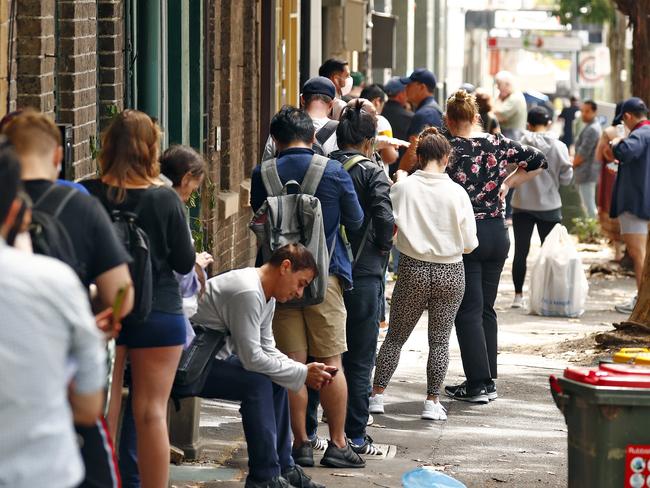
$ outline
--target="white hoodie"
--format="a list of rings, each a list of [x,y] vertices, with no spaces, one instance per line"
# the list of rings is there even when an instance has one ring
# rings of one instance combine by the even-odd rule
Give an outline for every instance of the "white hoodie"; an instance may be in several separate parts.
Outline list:
[[[571,183],[573,176],[573,168],[569,158],[567,146],[557,138],[556,134],[549,132],[531,132],[525,131],[520,143],[532,146],[543,152],[548,162],[548,168],[531,180],[519,186],[515,189],[512,201],[513,208],[524,210],[539,211],[549,211],[561,208],[562,204],[559,192],[560,185],[565,186]]]

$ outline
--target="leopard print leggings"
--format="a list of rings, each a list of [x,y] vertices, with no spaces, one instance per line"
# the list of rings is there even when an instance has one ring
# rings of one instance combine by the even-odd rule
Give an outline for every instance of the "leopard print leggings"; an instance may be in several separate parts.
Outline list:
[[[444,264],[425,262],[400,254],[398,277],[392,298],[390,310],[390,326],[385,340],[381,347],[377,357],[375,374],[373,385],[386,388],[398,364],[402,347],[409,337],[425,309],[428,309],[428,332],[429,350],[427,368],[427,395],[438,395],[447,371],[449,360],[449,338],[456,314],[463,298],[465,286],[464,267],[463,262]]]

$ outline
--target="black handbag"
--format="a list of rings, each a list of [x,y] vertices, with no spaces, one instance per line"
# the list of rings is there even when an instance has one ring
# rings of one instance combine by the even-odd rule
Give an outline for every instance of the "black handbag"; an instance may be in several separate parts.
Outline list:
[[[196,335],[187,349],[183,351],[176,374],[171,394],[177,410],[179,409],[179,400],[186,397],[199,396],[203,388],[209,372],[211,362],[225,344],[227,333],[200,325],[193,325]]]

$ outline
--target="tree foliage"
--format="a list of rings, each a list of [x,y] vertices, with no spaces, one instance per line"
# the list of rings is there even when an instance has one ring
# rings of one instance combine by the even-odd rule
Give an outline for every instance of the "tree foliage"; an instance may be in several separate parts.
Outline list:
[[[560,20],[563,24],[569,24],[578,20],[590,23],[601,24],[614,21],[615,13],[615,7],[612,0],[560,0],[558,9],[553,13],[559,16]]]

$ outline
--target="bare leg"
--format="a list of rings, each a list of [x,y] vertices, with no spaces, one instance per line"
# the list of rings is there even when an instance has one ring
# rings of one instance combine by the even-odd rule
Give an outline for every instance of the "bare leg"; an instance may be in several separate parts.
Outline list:
[[[626,245],[629,254],[633,262],[637,286],[637,290],[640,288],[645,259],[647,235],[643,234],[623,234],[622,237]]]
[[[172,346],[170,347],[144,348],[129,349],[129,355],[131,362],[133,386],[133,411],[136,425],[138,462],[142,488],[159,488],[168,486],[169,470],[169,440],[167,428],[167,407],[172,385],[182,350],[182,346]]]
[[[344,433],[347,405],[347,384],[342,366],[341,355],[325,358],[317,358],[316,360],[330,366],[334,366],[338,368],[338,373],[330,384],[322,389],[320,397],[322,406],[327,418],[331,441],[338,447],[342,448],[346,446],[345,431]]]
[[[289,389],[289,400],[291,423],[291,427],[294,437],[293,445],[297,448],[309,440],[306,430],[306,414],[308,399],[307,389],[304,385],[299,392],[294,392]],[[287,354],[288,357],[294,360],[305,364],[307,359],[307,351],[301,351]]]
[[[116,440],[117,430],[120,414],[121,407],[125,365],[126,365],[127,350],[126,346],[116,346],[115,359],[111,388],[111,394],[109,403],[108,414],[106,419],[108,426],[111,439]]]

